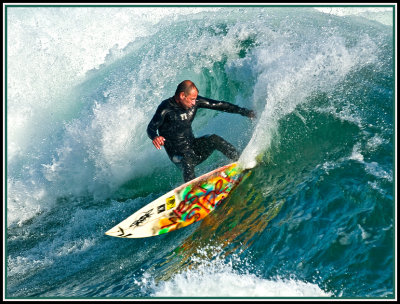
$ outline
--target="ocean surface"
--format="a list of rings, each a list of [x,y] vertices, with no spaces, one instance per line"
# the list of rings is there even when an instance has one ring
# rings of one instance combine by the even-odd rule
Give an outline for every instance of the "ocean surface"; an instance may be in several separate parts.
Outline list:
[[[389,7],[156,7],[20,7],[6,7],[7,67],[6,134],[5,297],[9,299],[62,299],[239,298],[363,298],[391,299],[397,296],[395,264],[396,219],[395,214],[395,90],[394,7]],[[250,176],[212,213],[202,221],[165,235],[141,239],[124,239],[105,236],[106,231],[142,207],[183,182],[180,171],[170,162],[165,152],[155,149],[146,133],[147,125],[161,101],[172,96],[178,83],[186,79],[194,80],[202,96],[225,101],[256,110],[257,118],[253,121],[239,115],[201,109],[193,124],[195,135],[218,134],[235,145],[242,152],[240,161],[243,166],[257,165]],[[230,162],[222,154],[217,152],[195,169],[198,176]]]

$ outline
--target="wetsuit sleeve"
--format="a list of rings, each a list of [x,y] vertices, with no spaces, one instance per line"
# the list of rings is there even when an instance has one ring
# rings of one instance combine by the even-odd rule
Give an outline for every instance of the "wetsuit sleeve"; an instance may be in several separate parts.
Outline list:
[[[154,138],[158,136],[157,130],[163,123],[166,110],[165,112],[160,105],[157,109],[156,112],[148,125],[147,130],[148,137],[152,140],[154,140]]]
[[[248,110],[250,109],[243,108],[228,102],[223,101],[219,101],[207,98],[200,96],[198,96],[197,100],[197,104],[199,108],[206,108],[211,109],[218,110],[231,113],[236,113],[245,116],[251,116],[253,112],[254,111]]]

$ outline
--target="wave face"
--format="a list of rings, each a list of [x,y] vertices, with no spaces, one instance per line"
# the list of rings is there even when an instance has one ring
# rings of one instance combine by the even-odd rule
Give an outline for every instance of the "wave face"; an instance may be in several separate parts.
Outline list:
[[[6,298],[117,298],[182,297],[302,297],[394,298],[394,71],[393,8],[348,8],[338,9],[302,7],[7,7],[7,133]],[[240,161],[245,167],[258,163],[250,175],[223,204],[201,222],[171,233],[154,238],[126,240],[105,236],[104,232],[140,208],[181,183],[182,177],[163,151],[155,150],[146,134],[146,127],[160,102],[173,95],[177,84],[185,79],[193,79],[203,96],[231,102],[257,111],[257,119],[253,122],[242,116],[201,109],[192,125],[196,136],[215,132],[242,150]],[[221,154],[215,153],[195,171],[202,174],[229,161]]]

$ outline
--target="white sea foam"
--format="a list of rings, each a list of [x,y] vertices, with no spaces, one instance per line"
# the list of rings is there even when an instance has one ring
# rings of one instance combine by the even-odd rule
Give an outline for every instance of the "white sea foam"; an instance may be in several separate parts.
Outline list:
[[[378,178],[381,179],[388,180],[386,181],[392,182],[393,180],[393,174],[391,169],[387,170],[381,167],[381,165],[376,162],[365,162],[365,166],[366,170],[369,174],[373,175]]]
[[[332,294],[323,290],[315,283],[304,282],[293,278],[287,279],[279,277],[267,279],[250,272],[255,269],[252,264],[233,254],[227,261],[220,256],[220,248],[210,246],[205,249],[201,250],[191,258],[196,265],[173,276],[170,280],[156,283],[148,276],[145,276],[140,284],[144,287],[151,290],[151,296],[156,297],[243,297],[251,298],[256,297],[330,297]],[[215,253],[211,259],[206,257],[206,251]]]
[[[255,60],[252,64],[257,75],[253,98],[255,104],[264,104],[264,108],[257,122],[257,126],[249,143],[243,152],[239,161],[246,167],[255,160],[258,155],[269,148],[272,139],[276,134],[278,121],[286,115],[292,113],[297,106],[307,101],[311,94],[320,91],[327,93],[331,92],[340,81],[352,70],[374,62],[377,58],[374,51],[377,47],[370,37],[364,36],[355,47],[348,48],[343,38],[334,35],[321,43],[314,41],[310,44],[299,47],[294,50],[291,46],[289,40],[285,40],[282,36],[269,37],[267,44],[254,51]],[[346,113],[339,113],[342,118]]]
[[[364,240],[370,237],[372,235],[366,231],[360,224],[357,224],[361,232],[362,239]]]
[[[393,24],[393,14],[394,8],[390,7],[365,7],[359,6],[357,7],[319,7],[315,8],[315,9],[324,13],[329,14],[340,16],[358,16],[362,17],[379,22],[385,25],[392,26]]]
[[[71,241],[67,243],[60,247],[56,253],[56,255],[60,256],[64,256],[73,253],[82,252],[87,250],[93,246],[94,246],[96,242],[95,241],[94,239],[80,239],[82,240]]]
[[[367,143],[367,147],[370,151],[374,151],[378,149],[382,144],[387,144],[388,142],[388,141],[382,138],[379,134],[375,134],[371,139],[370,137]]]
[[[364,159],[364,157],[361,152],[361,145],[362,144],[358,143],[353,147],[352,153],[349,158],[349,159],[354,160],[358,160],[356,161],[362,162]]]
[[[51,266],[54,262],[54,260],[46,258],[29,256],[30,257],[19,256],[15,257],[8,257],[7,263],[8,271],[8,277],[17,276],[24,277],[30,273],[38,270],[38,269]]]
[[[245,297],[249,298],[258,297],[330,297],[331,294],[323,291],[316,284],[303,282],[298,280],[289,279],[289,280],[279,278],[267,280],[250,274],[246,275],[240,275],[229,269],[216,273],[215,272],[207,273],[190,271],[185,273],[176,275],[172,280],[160,284],[156,287],[152,296],[157,297]]]
[[[13,179],[10,179],[7,184],[8,190],[7,215],[7,222],[8,226],[14,224],[21,225],[24,221],[28,220],[34,216],[46,210],[49,202],[45,199],[46,197],[46,191],[42,186],[37,187],[34,183],[26,184],[21,181]]]
[[[380,164],[374,161],[370,162],[364,160],[364,157],[360,151],[361,151],[361,145],[362,144],[358,143],[353,147],[352,153],[348,159],[357,161],[363,164],[367,173],[372,175],[378,178],[379,179],[384,179],[390,181],[388,182],[392,182],[393,178],[393,175],[391,170],[387,170],[383,168]],[[344,158],[340,160],[339,161],[347,160],[346,159],[348,158]]]
[[[334,162],[329,161],[324,163],[321,165],[317,165],[316,169],[322,168],[327,175],[331,171],[341,166],[350,160],[352,161],[356,161],[363,165],[365,169],[365,172],[376,177],[376,178],[386,180],[392,183],[393,177],[393,173],[391,169],[386,169],[382,167],[379,163],[373,161],[369,162],[364,159],[364,156],[361,151],[362,150],[361,143],[356,143],[353,147],[351,154],[348,156],[343,157],[339,159]],[[371,187],[380,191],[383,191],[377,187],[377,181],[372,182],[367,182]]]

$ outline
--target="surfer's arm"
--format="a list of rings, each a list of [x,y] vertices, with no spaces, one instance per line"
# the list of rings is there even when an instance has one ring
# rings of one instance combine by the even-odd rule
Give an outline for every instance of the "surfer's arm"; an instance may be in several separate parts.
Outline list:
[[[152,140],[153,144],[157,149],[161,149],[161,146],[163,146],[165,141],[164,137],[158,135],[158,128],[162,125],[164,121],[165,111],[160,108],[162,107],[158,107],[157,111],[148,125],[147,130],[148,137]]]
[[[223,101],[219,101],[207,98],[200,96],[198,96],[196,102],[200,108],[206,108],[211,109],[218,110],[231,113],[235,113],[251,118],[255,118],[256,116],[254,111],[249,109],[240,107],[231,103]]]

